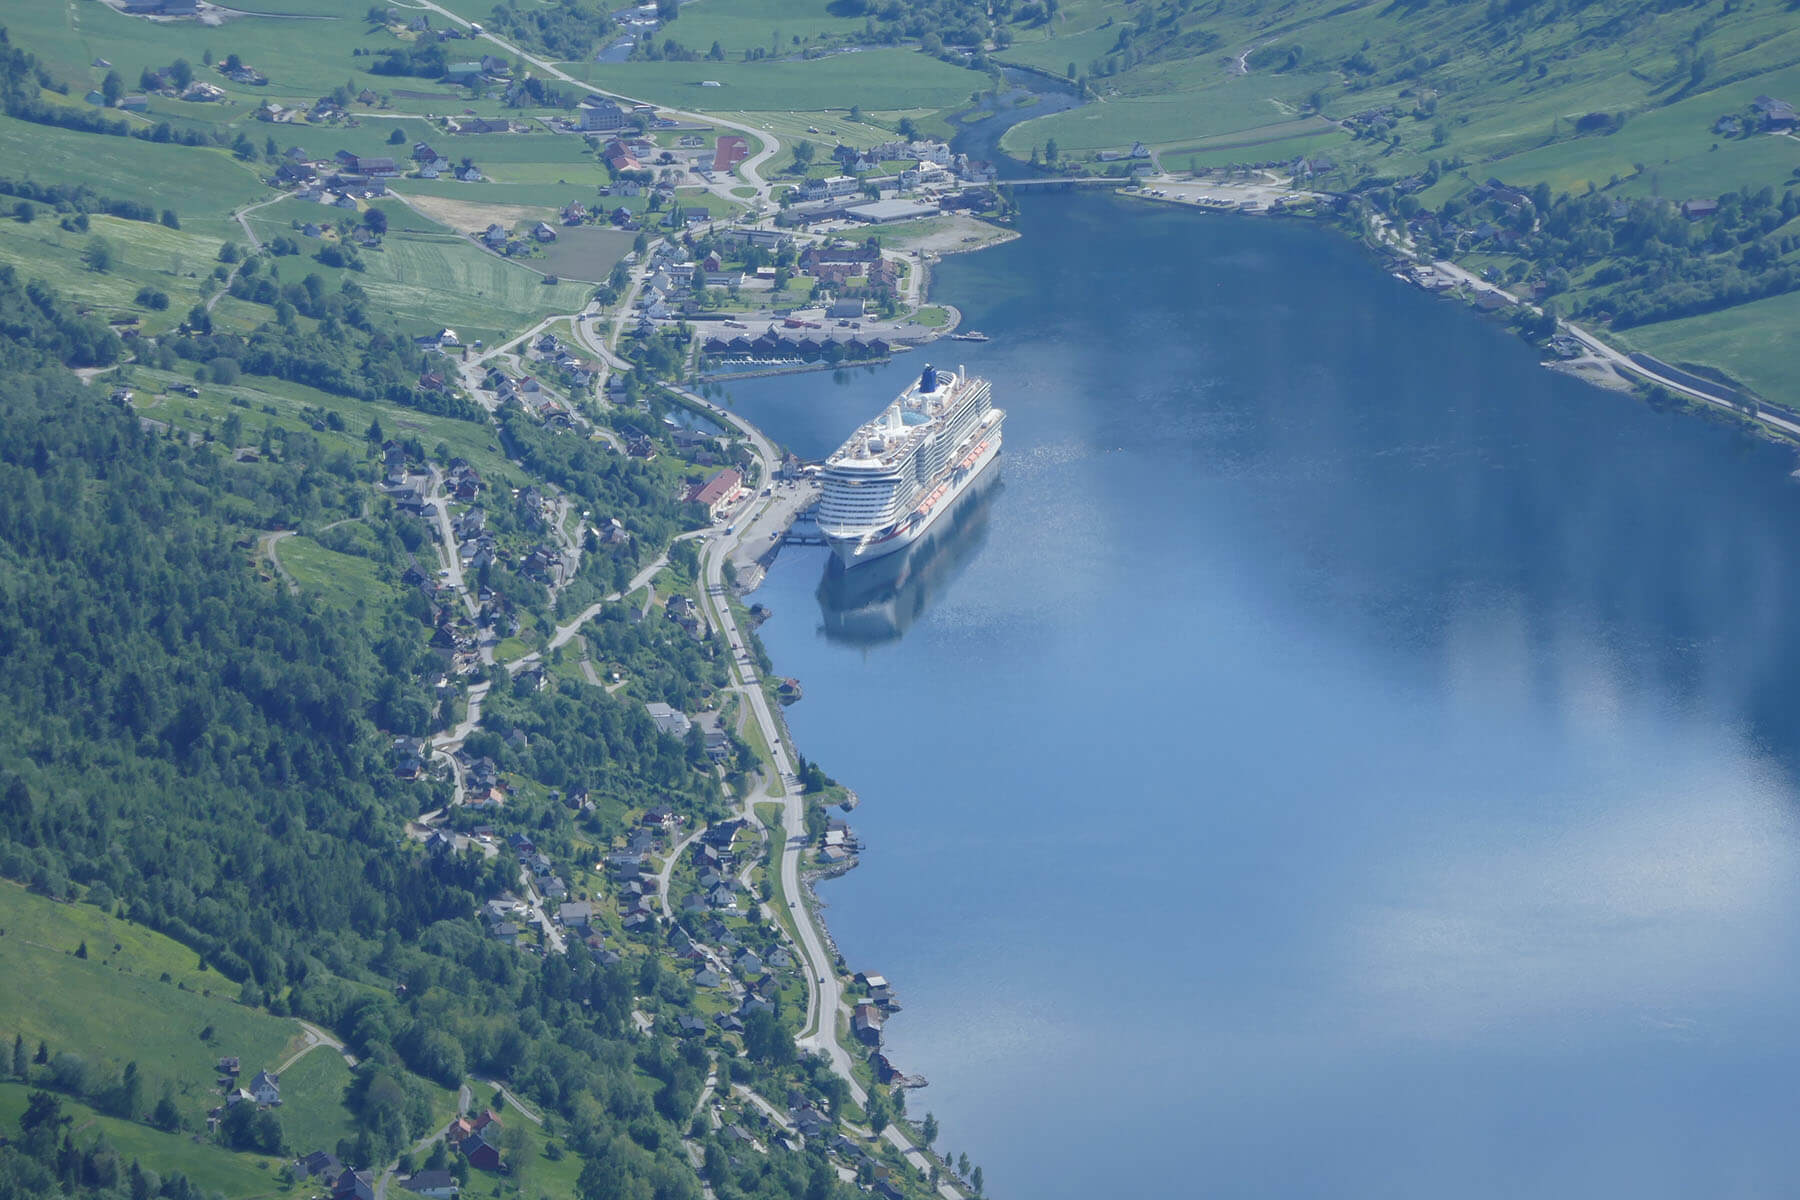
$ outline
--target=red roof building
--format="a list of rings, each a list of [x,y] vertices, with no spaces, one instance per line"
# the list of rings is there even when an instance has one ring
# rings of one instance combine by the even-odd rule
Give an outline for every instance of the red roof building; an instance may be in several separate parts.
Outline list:
[[[748,156],[747,140],[740,135],[723,135],[717,140],[713,167],[714,172],[724,173],[730,171]]]
[[[723,509],[738,495],[742,485],[742,477],[735,468],[725,468],[715,474],[703,483],[691,488],[687,500],[707,506],[709,517],[716,520]]]

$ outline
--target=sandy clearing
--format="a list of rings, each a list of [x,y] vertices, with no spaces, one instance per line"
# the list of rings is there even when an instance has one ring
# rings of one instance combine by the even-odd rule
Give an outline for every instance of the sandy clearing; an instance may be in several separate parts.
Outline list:
[[[552,221],[558,215],[554,208],[511,204],[488,204],[433,195],[395,193],[407,204],[426,217],[460,232],[475,233],[484,230],[491,223],[497,222],[509,227],[525,221]]]

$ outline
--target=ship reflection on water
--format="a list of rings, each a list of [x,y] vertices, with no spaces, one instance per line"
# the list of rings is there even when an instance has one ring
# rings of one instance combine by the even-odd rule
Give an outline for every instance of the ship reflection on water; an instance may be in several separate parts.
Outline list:
[[[850,568],[831,555],[817,592],[823,619],[823,631],[828,640],[856,646],[874,646],[900,639],[959,575],[986,540],[991,507],[1002,489],[998,470],[988,470],[986,479],[976,481],[929,534],[904,551]]]

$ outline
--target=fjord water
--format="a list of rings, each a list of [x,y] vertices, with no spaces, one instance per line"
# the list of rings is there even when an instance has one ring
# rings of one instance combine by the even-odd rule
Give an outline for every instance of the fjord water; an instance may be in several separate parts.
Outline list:
[[[821,586],[823,552],[788,549],[757,596],[776,613],[761,631],[778,669],[806,685],[789,718],[800,749],[861,793],[862,866],[821,891],[848,963],[889,975],[906,1007],[886,1030],[891,1059],[932,1081],[910,1108],[938,1114],[943,1144],[985,1166],[990,1193],[1022,1200],[1103,1196],[1765,1196],[1788,1191],[1800,1156],[1794,1082],[1800,1062],[1800,728],[1800,498],[1786,452],[1553,375],[1504,331],[1388,278],[1347,242],[1311,227],[1054,196],[1026,202],[1019,242],[943,264],[933,290],[996,340],[984,346],[942,343],[878,369],[733,383],[735,407],[804,456],[826,453],[932,357],[988,376],[1009,415],[1000,484],[890,603]]]

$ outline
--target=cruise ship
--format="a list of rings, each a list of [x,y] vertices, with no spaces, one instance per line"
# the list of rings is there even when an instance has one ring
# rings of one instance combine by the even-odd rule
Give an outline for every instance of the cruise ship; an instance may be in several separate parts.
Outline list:
[[[955,500],[987,469],[999,453],[1004,411],[991,405],[991,385],[962,372],[938,371],[927,363],[919,379],[871,421],[860,427],[825,463],[817,522],[825,539],[846,567],[870,561],[904,549],[921,538],[954,504]]]

